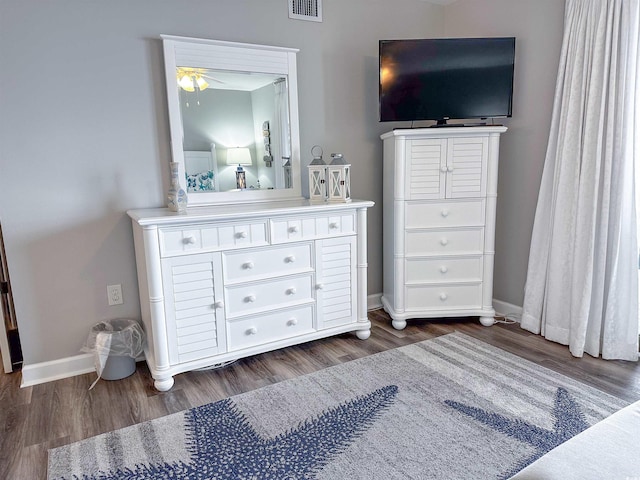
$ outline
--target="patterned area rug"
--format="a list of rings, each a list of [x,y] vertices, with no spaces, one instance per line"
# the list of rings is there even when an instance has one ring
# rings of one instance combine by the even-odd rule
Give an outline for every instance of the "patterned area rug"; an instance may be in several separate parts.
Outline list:
[[[626,402],[462,334],[455,333],[366,357],[247,393],[51,450],[49,454],[49,479],[271,479],[276,480],[317,479],[332,480],[353,479],[505,479],[567,439],[626,405]]]

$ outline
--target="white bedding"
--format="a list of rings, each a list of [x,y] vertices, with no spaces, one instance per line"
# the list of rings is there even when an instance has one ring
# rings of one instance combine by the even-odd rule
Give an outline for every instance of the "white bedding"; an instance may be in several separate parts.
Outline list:
[[[512,480],[549,480],[553,479],[574,480],[640,480],[640,400],[628,406],[596,424],[555,448],[514,476]]]

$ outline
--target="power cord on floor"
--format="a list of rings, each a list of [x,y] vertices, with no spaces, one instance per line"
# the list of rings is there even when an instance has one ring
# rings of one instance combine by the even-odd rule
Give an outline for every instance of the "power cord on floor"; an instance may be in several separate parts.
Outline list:
[[[495,323],[511,324],[520,323],[521,318],[521,314],[517,313],[507,313],[509,314],[501,315],[497,315],[493,318],[495,318],[494,324]]]
[[[236,360],[232,360],[219,363],[199,368],[193,370],[198,371],[204,371],[217,369],[225,367],[237,361],[237,358]]]

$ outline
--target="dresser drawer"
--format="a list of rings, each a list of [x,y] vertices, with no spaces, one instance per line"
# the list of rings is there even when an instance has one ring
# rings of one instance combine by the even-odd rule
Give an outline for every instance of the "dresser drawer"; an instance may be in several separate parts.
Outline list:
[[[267,245],[267,226],[265,221],[254,222],[213,225],[202,225],[184,226],[180,228],[159,228],[159,235],[161,256],[168,256],[217,250],[226,248]]]
[[[471,229],[456,229],[435,231],[427,230],[406,231],[406,246],[405,250],[407,256],[416,255],[442,255],[465,254],[479,254],[483,252],[483,228],[475,228]]]
[[[228,323],[228,343],[230,351],[241,349],[302,335],[313,331],[313,305],[307,305],[298,308],[239,319]]]
[[[355,234],[355,212],[349,212],[332,215],[324,215],[301,217],[295,217],[277,218],[270,221],[272,243],[277,243],[345,235]]]
[[[405,260],[405,275],[407,283],[423,283],[444,282],[467,281],[481,281],[483,269],[483,256],[469,256],[467,257],[449,257],[427,258],[409,258]]]
[[[481,199],[477,200],[458,202],[448,202],[444,203],[440,202],[431,203],[419,202],[406,202],[405,207],[405,222],[406,228],[416,228],[480,226],[484,225],[485,220],[484,211],[484,203]]]
[[[307,272],[312,269],[312,249],[310,243],[297,243],[263,249],[246,249],[223,253],[223,267],[225,280],[232,283],[258,279]]]
[[[479,282],[478,284],[452,284],[430,285],[406,285],[406,308],[408,311],[418,309],[440,309],[445,310],[450,309],[473,308],[479,308],[481,305],[482,291],[482,286]]]
[[[312,274],[267,280],[260,282],[254,282],[225,287],[225,298],[227,318],[254,313],[273,308],[281,308],[290,305],[313,301],[312,288]]]

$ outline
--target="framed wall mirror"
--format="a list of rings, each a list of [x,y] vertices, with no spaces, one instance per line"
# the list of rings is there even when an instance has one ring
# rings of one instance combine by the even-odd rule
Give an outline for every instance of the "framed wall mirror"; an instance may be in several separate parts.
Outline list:
[[[179,164],[179,179],[188,196],[190,206],[291,199],[301,197],[301,190],[296,58],[297,49],[162,35],[163,41],[172,155],[173,160]]]

